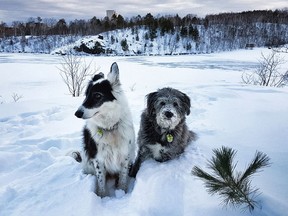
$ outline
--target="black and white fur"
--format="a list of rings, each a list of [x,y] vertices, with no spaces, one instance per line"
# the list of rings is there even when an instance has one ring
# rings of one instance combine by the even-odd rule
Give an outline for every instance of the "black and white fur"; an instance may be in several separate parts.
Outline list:
[[[135,177],[143,161],[149,158],[153,158],[157,161],[162,162],[173,159],[183,153],[185,148],[191,141],[196,139],[196,133],[189,131],[185,121],[186,115],[190,115],[190,98],[185,94],[173,88],[162,88],[155,92],[153,92],[147,95],[147,106],[141,116],[141,120],[138,138],[139,151],[135,162],[130,172],[130,177]]]
[[[103,72],[95,75],[88,85],[86,92],[86,97],[82,104],[78,109],[75,114],[78,118],[86,119],[86,124],[83,130],[83,143],[84,151],[80,153],[75,151],[73,155],[75,159],[82,162],[84,173],[96,175],[96,194],[101,197],[108,196],[106,181],[107,175],[112,176],[117,176],[117,187],[127,192],[129,167],[130,167],[135,158],[135,136],[132,118],[130,112],[126,98],[120,84],[119,77],[119,71],[117,63],[113,63],[111,67],[110,72],[105,80]]]

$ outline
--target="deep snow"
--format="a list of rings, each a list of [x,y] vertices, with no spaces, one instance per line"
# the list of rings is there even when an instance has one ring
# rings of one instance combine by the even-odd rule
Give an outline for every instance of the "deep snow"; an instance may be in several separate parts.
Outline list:
[[[161,163],[150,160],[145,162],[141,167],[135,182],[131,181],[130,192],[126,195],[117,190],[115,196],[101,199],[93,193],[95,177],[81,173],[81,166],[66,154],[71,149],[81,149],[81,130],[85,121],[75,118],[74,113],[84,98],[73,98],[69,95],[57,68],[61,59],[59,56],[23,54],[0,54],[0,206],[0,216],[21,215],[132,215],[146,216],[173,215],[219,216],[228,215],[250,215],[249,211],[243,212],[239,209],[223,208],[220,204],[219,196],[210,196],[206,191],[201,181],[190,174],[192,167],[198,165],[206,170],[206,161],[211,158],[213,149],[223,145],[237,149],[237,170],[242,170],[252,158],[256,150],[266,153],[271,158],[272,166],[255,175],[251,184],[259,188],[262,193],[258,198],[262,207],[254,211],[251,215],[279,216],[287,215],[288,204],[288,148],[287,144],[288,136],[288,89],[253,86],[241,84],[241,74],[245,71],[253,70],[262,52],[270,52],[266,49],[254,49],[205,55],[142,57],[89,57],[106,75],[112,62],[117,61],[120,71],[120,78],[129,101],[137,134],[141,112],[144,108],[146,94],[159,88],[166,86],[177,88],[190,96],[192,105],[191,114],[186,118],[190,128],[198,133],[199,139],[190,145],[180,158],[169,162]],[[11,94],[23,96],[18,102],[14,103]]]

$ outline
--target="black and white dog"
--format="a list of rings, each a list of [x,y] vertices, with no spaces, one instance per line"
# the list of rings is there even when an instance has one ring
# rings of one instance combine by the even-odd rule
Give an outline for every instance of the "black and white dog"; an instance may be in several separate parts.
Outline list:
[[[139,151],[135,162],[129,174],[131,177],[135,177],[143,161],[149,158],[153,158],[157,161],[162,162],[175,158],[184,152],[185,147],[192,141],[196,139],[196,133],[189,131],[185,121],[186,115],[190,115],[190,98],[185,94],[173,88],[163,88],[147,95],[147,108],[142,112],[140,127],[138,135],[138,139]]]
[[[105,80],[103,72],[98,74],[90,81],[86,91],[86,98],[75,114],[79,118],[86,119],[86,124],[83,130],[84,151],[80,153],[75,151],[73,154],[74,158],[83,164],[84,173],[96,175],[96,194],[103,197],[108,195],[106,180],[106,175],[117,176],[117,187],[127,192],[129,168],[135,159],[136,150],[134,129],[132,119],[126,98],[120,84],[119,77],[119,71],[117,63],[113,63],[111,67],[110,72]]]

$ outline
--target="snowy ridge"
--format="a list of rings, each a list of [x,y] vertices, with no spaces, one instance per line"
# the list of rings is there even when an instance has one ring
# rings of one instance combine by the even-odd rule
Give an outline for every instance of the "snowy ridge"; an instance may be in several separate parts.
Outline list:
[[[81,149],[81,132],[84,122],[74,117],[74,113],[83,99],[69,96],[56,67],[61,57],[49,55],[15,54],[0,54],[0,69],[1,73],[0,88],[1,101],[0,111],[0,216],[27,215],[31,216],[70,215],[108,215],[154,216],[169,215],[173,216],[208,215],[214,216],[237,215],[285,216],[288,209],[287,201],[288,197],[287,172],[288,164],[287,153],[288,127],[287,129],[288,88],[278,89],[244,85],[240,83],[243,70],[253,70],[261,52],[269,52],[269,49],[255,49],[207,55],[178,56],[106,57],[84,57],[94,60],[106,75],[112,62],[116,61],[119,65],[121,82],[126,93],[131,109],[136,132],[139,130],[140,115],[145,103],[145,95],[167,85],[176,88],[190,95],[192,105],[191,113],[187,118],[187,125],[199,135],[199,139],[190,145],[178,159],[163,163],[147,160],[141,167],[135,181],[131,181],[129,193],[125,194],[115,190],[115,196],[102,199],[93,194],[95,177],[83,174],[79,163],[65,154],[72,149]],[[191,168],[196,165],[206,169],[206,160],[211,158],[212,150],[224,145],[237,150],[238,169],[242,169],[253,156],[256,150],[263,151],[271,158],[272,166],[252,178],[252,185],[259,187],[262,193],[258,198],[261,203],[261,209],[256,209],[252,214],[235,209],[221,207],[219,197],[208,195],[201,181],[191,175]],[[24,95],[16,104],[10,98],[12,91]]]
[[[142,55],[167,55],[192,54],[211,53],[243,49],[248,44],[259,47],[287,44],[288,32],[288,24],[266,23],[262,23],[256,22],[249,25],[235,25],[213,24],[208,26],[197,24],[192,26],[197,32],[197,36],[182,36],[179,27],[175,27],[174,32],[169,32],[161,33],[160,28],[152,30],[144,26],[136,26],[129,28],[115,30],[102,33],[98,35],[83,36],[75,35],[49,35],[35,36],[15,37],[8,37],[0,40],[0,52],[8,52],[16,53],[20,52],[31,53],[62,54],[68,52],[75,52],[79,54],[83,48],[81,45],[93,50],[85,52],[90,54],[105,55],[127,55],[131,56]]]
[[[148,39],[145,39],[145,35],[149,34],[149,30],[144,28],[140,28],[137,35],[132,33],[131,27],[126,29],[118,30],[106,32],[95,36],[87,36],[78,40],[74,43],[55,49],[51,54],[68,53],[66,52],[79,53],[75,49],[75,47],[80,47],[83,43],[87,48],[94,49],[95,43],[99,42],[102,46],[104,51],[98,54],[107,55],[121,55],[119,56],[127,55],[131,56],[140,55],[163,55],[196,53],[196,43],[191,40],[187,39],[178,39],[181,41],[176,40],[177,34],[166,34],[162,37],[158,31],[158,36],[152,41]],[[123,50],[121,43],[124,39],[127,43],[128,47],[127,50]],[[185,47],[188,42],[192,43],[191,48],[188,52]],[[139,38],[137,41],[137,37]]]

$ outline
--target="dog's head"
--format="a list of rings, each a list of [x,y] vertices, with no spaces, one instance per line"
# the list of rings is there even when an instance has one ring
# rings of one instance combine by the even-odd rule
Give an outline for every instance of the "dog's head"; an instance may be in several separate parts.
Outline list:
[[[190,109],[191,105],[190,102],[190,98],[185,94],[178,90],[171,88],[162,88],[155,92],[153,92],[147,95],[147,111],[149,116],[156,119],[157,124],[164,129],[168,129],[172,130],[179,124],[181,120],[185,118],[185,116],[190,114]]]
[[[113,122],[118,121],[121,112],[120,107],[117,101],[117,93],[120,87],[119,75],[119,71],[117,63],[112,63],[109,73],[106,80],[103,73],[96,74],[89,83],[85,93],[86,97],[81,105],[75,113],[78,118],[88,119],[92,118],[96,120],[101,124],[102,121],[105,127],[106,121],[111,121],[113,127]]]

